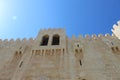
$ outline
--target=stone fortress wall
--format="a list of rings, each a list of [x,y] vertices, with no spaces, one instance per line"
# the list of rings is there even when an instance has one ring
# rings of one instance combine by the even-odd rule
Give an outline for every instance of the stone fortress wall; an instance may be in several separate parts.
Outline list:
[[[113,26],[112,32],[120,39],[120,21],[118,21],[116,25],[115,23]]]
[[[94,34],[91,36],[87,34],[84,38],[81,34],[77,39],[74,35],[72,38],[68,38],[64,29],[48,29],[40,30],[40,31],[35,39],[32,38],[28,39],[24,38],[23,40],[18,39],[14,40],[12,39],[8,41],[7,39],[3,40],[0,40],[0,80],[120,80],[120,42],[119,37],[120,39],[119,32],[119,23],[118,21],[117,27],[114,27],[113,33],[112,35],[108,34],[102,35],[103,34],[96,35]]]

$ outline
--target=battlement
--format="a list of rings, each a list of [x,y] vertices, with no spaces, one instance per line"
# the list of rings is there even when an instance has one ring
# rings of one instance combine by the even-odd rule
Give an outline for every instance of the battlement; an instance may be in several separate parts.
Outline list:
[[[19,39],[19,38],[15,40],[13,39],[9,39],[11,40],[6,39],[4,40],[0,39],[0,43],[22,43],[27,42],[27,43],[36,41],[37,38],[38,43],[40,41],[41,41],[42,38],[47,35],[49,40],[49,37],[52,37],[50,38],[52,42],[52,38],[54,35],[58,35],[60,37],[61,41],[65,41],[62,39],[68,38],[66,36],[65,29],[61,28],[49,28],[47,29],[40,29],[40,30],[37,37],[34,39],[33,38],[25,39],[27,38]],[[77,38],[74,34],[71,39],[95,39],[105,37],[110,37],[119,38],[120,40],[120,33],[119,35],[120,31],[120,21],[118,21],[116,25],[115,23],[113,26],[113,29],[112,30],[113,34],[105,33],[107,34],[97,34],[99,35],[93,34],[91,35],[87,34],[83,36],[84,35],[79,35]],[[49,44],[51,43],[50,41]]]
[[[53,31],[58,30],[65,30],[62,28],[48,28],[46,29],[45,27],[44,29],[40,29],[40,31],[48,31],[55,30]]]
[[[36,38],[31,38],[27,39],[27,38],[20,39],[20,38],[16,39],[12,39],[8,40],[9,39],[3,39],[5,40],[0,39],[0,80],[44,80],[94,80],[120,80],[120,68],[119,64],[120,60],[120,36],[118,35],[120,32],[120,22],[118,22],[117,25],[114,25],[113,34],[105,33],[107,34],[91,34],[93,35],[88,34],[84,35],[79,35],[77,38],[74,34],[71,39],[67,37],[69,36],[66,36],[65,29],[60,28],[56,29],[50,29],[52,28],[46,29],[41,29]]]
[[[91,35],[87,34],[83,36],[84,35],[79,35],[77,38],[74,34],[71,39],[93,39],[105,37],[116,37],[114,36],[116,35],[107,33],[105,34],[97,34],[99,35],[93,34]]]
[[[28,38],[22,38],[24,39],[16,38],[18,39],[13,39],[7,40],[9,39],[3,39],[5,40],[0,39],[0,44],[3,43],[16,43],[17,41],[17,43],[30,42],[34,42],[35,39],[31,38],[27,39]]]
[[[61,28],[49,28],[45,29],[40,29],[39,34],[47,32],[64,32],[65,34],[65,29]]]
[[[116,25],[115,23],[113,26],[113,29],[111,30],[115,36],[119,38],[120,40],[120,21],[118,21]]]
[[[80,35],[77,37],[74,34],[71,39],[96,39],[96,38],[101,38],[101,37],[115,37],[115,35],[113,34],[106,33],[106,34],[98,34],[97,36],[96,34],[92,34],[92,35],[87,34],[83,36],[83,35]],[[23,38],[23,39],[17,38],[17,39],[10,39],[9,41],[8,39],[4,39],[4,40],[0,39],[0,45],[1,43],[25,43],[26,42],[26,43],[29,43],[29,42],[34,42],[35,40],[34,38],[29,38],[28,40],[27,38]],[[45,29],[45,31],[49,31],[50,29],[47,29],[47,30]],[[61,29],[57,29],[57,30],[61,30]],[[55,30],[55,29],[54,29]],[[43,30],[44,31],[44,30]]]

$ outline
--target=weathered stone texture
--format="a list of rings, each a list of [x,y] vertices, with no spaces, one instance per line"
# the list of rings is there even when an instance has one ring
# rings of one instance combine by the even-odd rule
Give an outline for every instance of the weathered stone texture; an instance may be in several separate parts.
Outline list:
[[[37,37],[34,39],[30,38],[29,40],[25,39],[22,40],[18,39],[14,41],[12,38],[9,42],[6,38],[4,41],[0,40],[0,80],[120,80],[120,44],[119,35],[117,35],[114,31],[114,35],[110,36],[111,35],[107,34],[104,36],[101,34],[97,35],[93,34],[92,36],[86,35],[84,38],[80,35],[77,39],[74,35],[71,39],[67,37],[64,29],[50,29],[46,30],[40,30]]]

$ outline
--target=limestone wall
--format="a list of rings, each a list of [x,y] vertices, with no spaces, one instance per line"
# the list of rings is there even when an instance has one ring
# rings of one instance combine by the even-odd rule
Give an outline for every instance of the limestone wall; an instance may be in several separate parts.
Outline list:
[[[77,38],[76,39],[74,35],[71,40],[68,44],[71,44],[71,48],[69,48],[68,54],[73,54],[70,57],[71,60],[72,58],[71,63],[72,61],[74,62],[70,64],[73,65],[69,67],[74,70],[71,70],[71,73],[75,73],[71,75],[73,79],[80,80],[111,80],[119,80],[120,78],[118,75],[120,75],[120,61],[120,40],[116,37],[112,35],[111,37],[109,34],[105,34],[105,36],[104,36],[100,34],[98,37],[96,35],[92,35],[92,37],[91,37],[88,35],[85,36],[85,38],[81,37],[81,36]],[[80,54],[76,56],[76,49],[77,51],[78,49],[77,53],[79,53]],[[81,63],[80,61],[81,59]]]
[[[113,27],[112,31],[114,35],[120,39],[120,21],[118,21],[117,24],[114,24]]]
[[[14,40],[12,39],[8,41],[9,40],[0,40],[0,80],[120,80],[120,76],[119,78],[120,72],[120,40],[114,35],[105,34],[105,35],[100,34],[98,35],[93,34],[92,36],[91,36],[87,34],[84,38],[81,34],[77,39],[74,35],[71,39],[66,36],[65,30],[61,29],[48,29],[46,30],[41,30],[35,39],[31,38],[27,40],[28,39],[19,40],[21,39]],[[59,36],[59,44],[55,45],[52,45],[52,42],[54,34],[60,35]],[[41,44],[42,39],[45,34],[46,36],[46,33],[49,37],[48,44],[42,45]]]
[[[12,39],[8,41],[7,39],[3,40],[4,41],[0,40],[0,79],[4,79],[3,80],[12,78],[13,74],[14,74],[15,70],[17,67],[21,59],[22,55],[24,55],[25,51],[27,46],[32,46],[32,45],[34,41],[31,37],[29,40],[26,40],[25,38],[22,40],[18,39],[14,40]]]

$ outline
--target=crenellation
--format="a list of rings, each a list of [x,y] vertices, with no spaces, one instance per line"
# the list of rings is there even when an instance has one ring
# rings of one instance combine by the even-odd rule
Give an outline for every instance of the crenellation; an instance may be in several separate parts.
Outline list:
[[[14,43],[16,41],[14,39],[10,39],[9,41],[10,43]]]
[[[113,27],[115,28],[113,34],[111,35],[107,33],[105,35],[101,34],[95,35],[97,34],[91,34],[93,35],[86,34],[84,38],[81,34],[77,37],[73,35],[72,38],[68,38],[66,34],[65,29],[57,28],[59,29],[50,29],[52,28],[46,29],[41,29],[36,38],[32,38],[26,39],[28,38],[19,39],[19,38],[15,40],[14,39],[8,40],[7,39],[3,40],[0,39],[0,80],[43,80],[41,79],[48,80],[106,80],[110,79],[112,80],[116,79],[120,79],[119,73],[120,75],[120,42],[118,34],[120,33],[119,29],[120,22],[119,22]]]
[[[84,36],[80,35],[79,34],[78,39],[82,39],[83,37]]]
[[[110,35],[113,37],[115,37],[115,34],[113,33]]]
[[[86,34],[85,37],[86,39],[90,39],[91,38],[89,34]]]
[[[34,39],[33,38],[29,38],[28,42],[33,43],[34,41]]]
[[[103,34],[98,34],[98,38],[99,38],[103,37]]]
[[[17,43],[15,44],[27,43],[27,42],[30,43],[28,42],[32,43],[36,40],[32,38],[27,39],[25,38],[22,39],[18,38],[19,39],[14,40],[16,39],[9,39],[11,40],[6,39],[2,40],[3,39],[0,39],[0,43],[3,44],[10,44],[8,45],[12,44]]]
[[[75,35],[72,35],[72,38],[73,40],[77,38],[76,37]]]
[[[120,29],[120,21],[118,21],[116,25],[115,23],[113,26],[113,30],[112,28],[111,30],[118,39],[120,39],[120,33],[119,35]]]
[[[118,22],[117,20],[117,25],[120,26],[120,19]]]
[[[47,28],[49,29],[43,28],[45,29],[40,29],[39,33],[49,32],[54,31],[63,31],[63,29],[61,28]]]
[[[107,33],[106,32],[105,37],[110,37],[110,35],[111,34]]]
[[[26,43],[27,42],[27,38],[23,38],[22,41],[22,42]]]
[[[21,43],[20,37],[19,39],[18,37],[15,41],[15,43]]]
[[[48,31],[51,31],[53,29],[49,28],[48,27]]]
[[[104,37],[108,38],[106,37],[116,37],[114,36],[116,35],[107,33],[105,34],[101,34],[95,35],[97,34],[92,34],[91,36],[88,34],[84,35],[86,36],[84,37],[81,35],[80,34],[77,38],[74,34],[71,39],[76,40],[83,39],[81,38],[86,39],[91,39],[89,38],[95,39]]]
[[[117,29],[118,27],[118,25],[114,24],[113,26],[113,30]]]
[[[6,43],[8,42],[8,39],[4,39],[3,42]]]
[[[115,36],[114,32],[113,34],[112,32],[111,37],[115,39],[120,39],[116,36]]]
[[[14,39],[10,39],[9,42],[8,42],[10,47],[12,47],[15,43]]]
[[[90,36],[89,34],[83,35],[86,37],[84,37],[81,35],[78,36],[78,38],[74,35],[73,34],[72,39],[82,39],[83,38],[88,39],[93,38],[94,39],[104,37],[116,37],[114,36],[116,35],[107,33],[105,34],[101,34],[95,35],[97,34],[93,34]]]
[[[97,35],[96,34],[92,34],[92,38],[97,38]]]
[[[4,39],[3,42],[3,46],[7,48],[8,48],[8,44],[9,45],[8,39]]]
[[[3,42],[1,38],[0,40],[0,44]]]
[[[65,29],[59,28],[58,27],[58,31],[65,31]]]

